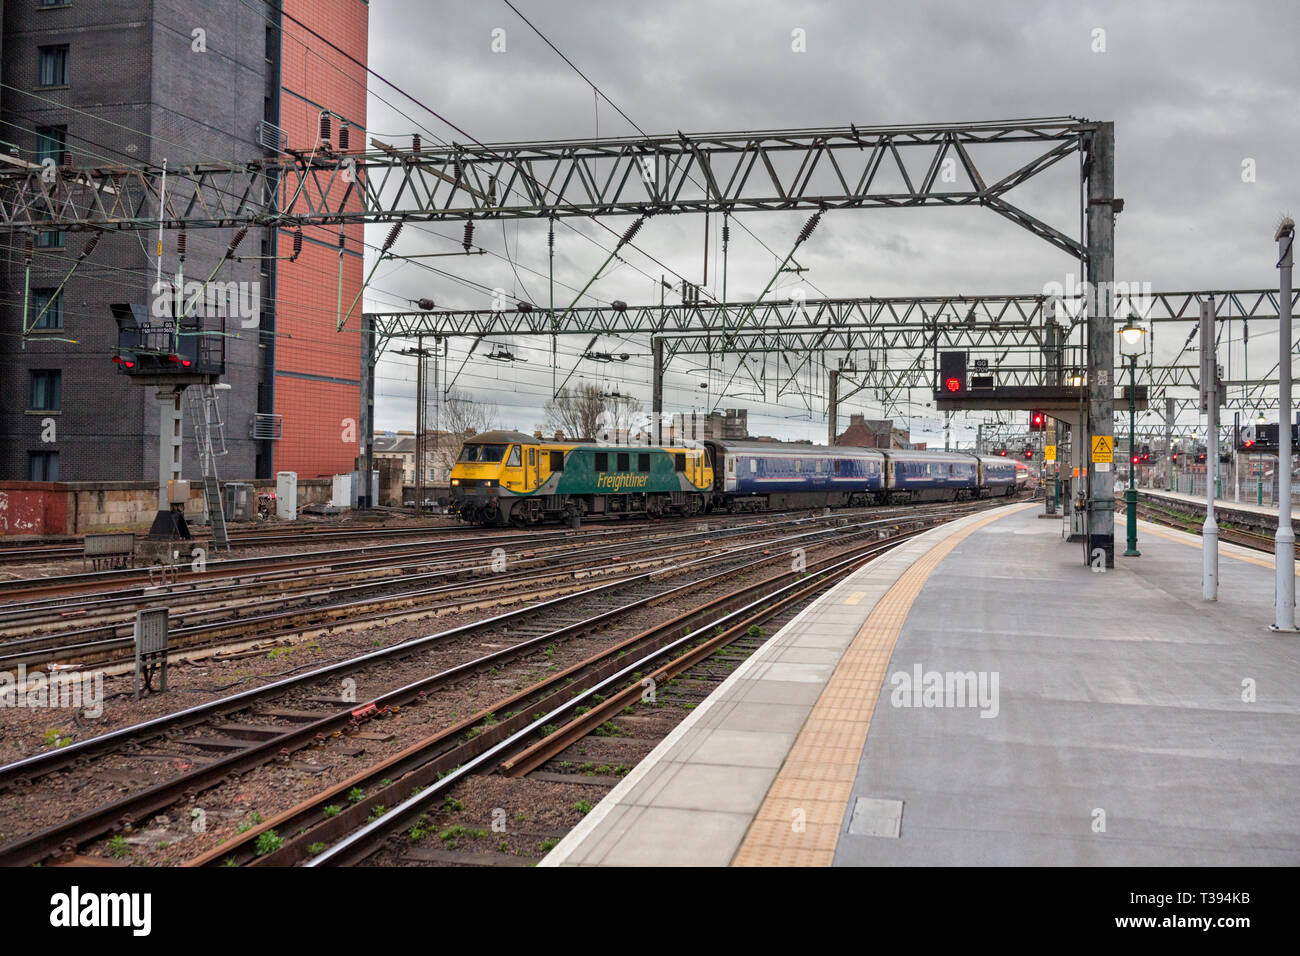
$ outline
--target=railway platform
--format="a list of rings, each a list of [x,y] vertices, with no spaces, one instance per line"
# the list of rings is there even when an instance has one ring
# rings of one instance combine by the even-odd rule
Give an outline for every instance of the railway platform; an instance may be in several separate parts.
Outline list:
[[[1253,494],[1249,501],[1244,494],[1241,501],[1222,498],[1216,498],[1216,513],[1236,512],[1258,518],[1272,528],[1276,528],[1276,519],[1278,511],[1276,503],[1272,504],[1256,505]],[[1169,503],[1204,514],[1205,504],[1205,497],[1192,495],[1161,489],[1153,489],[1139,488],[1138,492],[1140,500],[1147,500],[1158,503]],[[1300,513],[1293,505],[1292,514],[1293,524],[1300,524]],[[1116,498],[1121,500],[1122,494],[1117,492]]]
[[[1294,865],[1300,862],[1300,826],[1294,812],[1300,767],[1300,636],[1272,634],[1272,555],[1221,543],[1219,602],[1202,601],[1200,537],[1140,522],[1141,558],[1119,558],[1116,568],[1096,573],[1085,566],[1082,546],[1062,541],[1057,523],[1036,520],[1041,505],[1029,504],[969,516],[916,537],[847,578],[772,636],[561,841],[541,865]]]

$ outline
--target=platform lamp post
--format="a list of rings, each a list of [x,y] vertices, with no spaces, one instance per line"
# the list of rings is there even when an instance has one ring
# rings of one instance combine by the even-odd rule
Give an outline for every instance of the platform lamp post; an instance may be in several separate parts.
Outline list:
[[[1125,495],[1127,526],[1127,546],[1122,556],[1141,556],[1137,546],[1137,495],[1135,483],[1136,469],[1132,461],[1135,438],[1136,391],[1135,386],[1137,358],[1145,352],[1146,329],[1136,324],[1131,314],[1126,324],[1119,332],[1121,355],[1129,359],[1130,365],[1129,407],[1130,417],[1129,446],[1129,475],[1128,488]]]

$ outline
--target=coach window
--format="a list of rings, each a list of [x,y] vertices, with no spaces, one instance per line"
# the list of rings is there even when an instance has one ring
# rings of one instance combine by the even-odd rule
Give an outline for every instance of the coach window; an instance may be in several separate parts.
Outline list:
[[[630,453],[618,453],[617,457],[618,471],[621,472],[626,472],[630,470]]]
[[[757,466],[757,459],[750,459],[749,462],[750,469],[751,474],[756,474],[758,469]]]
[[[595,454],[595,470],[598,472],[608,472],[608,452],[600,452]]]
[[[649,473],[651,469],[650,462],[650,455],[647,453],[638,453],[638,471],[644,473]]]
[[[553,450],[549,452],[550,460],[550,471],[554,472],[563,470],[564,466],[564,456],[562,451]]]
[[[528,452],[528,462],[530,467],[534,467],[536,464],[536,448],[530,448]]]
[[[521,463],[521,457],[518,445],[512,445],[507,462],[507,467],[519,467]]]
[[[841,460],[834,460],[834,473],[838,475],[841,473]]]
[[[684,473],[686,470],[686,455],[683,453],[674,453],[674,466],[676,472]]]

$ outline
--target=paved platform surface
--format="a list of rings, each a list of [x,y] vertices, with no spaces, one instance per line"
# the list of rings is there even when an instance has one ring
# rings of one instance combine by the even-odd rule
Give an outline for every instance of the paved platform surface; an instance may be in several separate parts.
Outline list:
[[[1272,634],[1272,556],[1221,545],[1219,603],[1201,601],[1200,538],[1141,522],[1138,557],[1099,574],[1084,567],[1082,546],[1062,542],[1054,523],[1038,521],[1039,503],[977,515],[922,535],[842,582],[773,636],[561,842],[542,865],[1048,865],[1297,864],[1300,854],[1300,637]]]

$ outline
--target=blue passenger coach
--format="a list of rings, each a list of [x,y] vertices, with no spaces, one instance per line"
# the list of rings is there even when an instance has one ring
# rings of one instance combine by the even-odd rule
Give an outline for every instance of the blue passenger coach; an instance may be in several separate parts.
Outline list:
[[[733,511],[754,511],[787,508],[827,506],[864,506],[876,502],[885,490],[884,468],[886,457],[878,450],[849,447],[833,447],[765,442],[711,441],[706,443],[714,459],[715,503]]]
[[[884,453],[887,457],[887,485],[889,501],[896,502],[954,500],[977,496],[979,487],[979,473],[978,462],[973,456],[940,452],[890,449]]]

